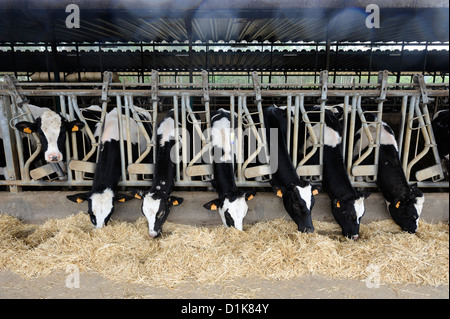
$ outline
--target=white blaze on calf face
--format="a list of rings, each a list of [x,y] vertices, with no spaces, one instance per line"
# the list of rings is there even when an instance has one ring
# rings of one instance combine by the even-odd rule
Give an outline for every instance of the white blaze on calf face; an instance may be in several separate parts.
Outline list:
[[[157,236],[158,233],[154,230],[156,218],[156,216],[159,210],[161,203],[161,199],[153,199],[152,197],[153,193],[150,193],[145,195],[142,206],[142,211],[148,221],[149,233],[149,235],[153,237]]]
[[[246,215],[248,211],[248,206],[244,195],[231,202],[230,203],[229,199],[225,199],[222,207],[219,207],[219,212],[222,219],[224,225],[227,225],[225,214],[227,210],[234,222],[234,228],[239,230],[243,230],[243,220]]]
[[[111,212],[113,207],[114,193],[111,189],[108,188],[102,192],[104,193],[96,193],[92,194],[90,199],[91,203],[92,211],[96,218],[96,228],[102,228],[106,218]]]
[[[312,197],[312,189],[311,185],[309,185],[305,187],[296,186],[302,199],[305,201],[307,209],[310,210],[311,210]]]
[[[43,133],[47,140],[48,145],[47,149],[44,154],[45,160],[49,162],[60,161],[62,160],[63,156],[58,147],[57,143],[61,128],[62,121],[60,116],[56,113],[52,111],[45,111],[41,116],[41,129]]]
[[[358,198],[360,199],[355,200],[354,206],[356,214],[357,220],[358,225],[360,222],[361,217],[363,216],[365,212],[364,201],[364,197]]]

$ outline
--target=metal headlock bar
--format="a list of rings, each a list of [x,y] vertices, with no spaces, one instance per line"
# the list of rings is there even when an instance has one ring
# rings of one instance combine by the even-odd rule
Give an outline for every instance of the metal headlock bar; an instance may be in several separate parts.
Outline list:
[[[10,191],[20,191],[23,186],[91,186],[107,112],[117,107],[121,160],[121,187],[150,186],[153,178],[156,152],[151,157],[147,156],[155,148],[157,124],[162,117],[160,99],[174,109],[175,122],[181,124],[176,126],[175,155],[176,166],[175,185],[182,187],[208,186],[213,173],[211,161],[210,112],[218,108],[210,102],[228,98],[234,132],[232,138],[236,155],[236,185],[248,187],[266,187],[271,176],[270,148],[264,127],[263,108],[272,104],[270,99],[285,100],[287,105],[287,143],[290,156],[299,176],[317,181],[322,179],[325,108],[342,100],[344,128],[342,139],[347,171],[354,187],[375,187],[382,120],[390,114],[383,114],[383,103],[401,101],[401,115],[397,138],[402,165],[409,183],[418,182],[419,187],[449,187],[448,178],[443,172],[432,130],[428,104],[435,98],[449,97],[449,83],[426,84],[422,75],[416,77],[414,83],[388,83],[388,71],[379,72],[379,83],[359,84],[340,84],[328,83],[328,71],[320,73],[320,83],[296,84],[261,84],[258,73],[253,71],[251,84],[225,84],[209,83],[207,71],[202,71],[202,83],[159,83],[158,71],[152,71],[152,82],[148,84],[114,83],[110,72],[104,72],[103,83],[19,83],[11,76],[4,76],[4,84],[0,88],[0,131],[3,143],[6,166],[0,170],[4,174],[0,184],[9,186]],[[42,149],[38,134],[24,136],[13,126],[20,120],[34,121],[27,103],[37,98],[57,101],[61,113],[68,121],[79,119],[86,124],[81,133],[69,133],[65,142],[66,148],[63,162],[57,164],[36,163],[35,159]],[[99,123],[92,124],[91,119],[85,117],[86,107],[92,99],[98,99],[100,103]],[[140,143],[138,157],[132,154],[130,129],[133,119],[137,124]],[[368,145],[367,150],[360,151],[354,141],[356,119],[361,119],[360,142],[364,136]],[[151,115],[151,120],[143,121],[138,114],[138,109],[136,101],[148,100],[149,104],[143,106]],[[376,120],[368,120],[365,99],[375,99],[376,107],[369,112],[376,114]],[[320,159],[318,165],[304,165],[317,151]],[[100,136],[95,137],[88,124],[100,127]],[[313,147],[306,155],[305,142],[307,134]],[[320,103],[320,111],[310,111],[307,106]],[[145,121],[152,125],[152,133],[148,134],[145,128]],[[304,124],[305,132],[299,132],[301,120]],[[193,128],[192,132],[187,132],[188,126]],[[250,98],[255,104],[247,104]],[[304,140],[299,140],[299,136],[305,136]]]

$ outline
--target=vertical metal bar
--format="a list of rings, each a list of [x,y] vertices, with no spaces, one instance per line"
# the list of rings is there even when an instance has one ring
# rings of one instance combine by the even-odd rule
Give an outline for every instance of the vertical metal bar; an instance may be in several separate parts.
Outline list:
[[[184,182],[188,182],[191,181],[191,177],[186,173],[188,162],[188,156],[187,152],[189,151],[190,153],[190,147],[192,144],[192,137],[189,137],[190,141],[189,140],[189,145],[187,139],[188,139],[186,127],[187,127],[186,114],[186,99],[190,97],[183,95],[182,94],[181,104],[182,126],[183,127],[182,134],[182,158],[183,162],[182,166],[183,170],[182,172],[183,180]],[[191,133],[194,134],[194,132]]]
[[[299,124],[300,120],[299,111],[300,107],[303,107],[304,100],[304,96],[302,94],[301,96],[297,95],[295,97],[294,120],[293,137],[292,159],[293,164],[294,162],[294,167],[297,167],[298,159],[298,138]]]
[[[123,129],[123,125],[121,97],[118,95],[116,96],[118,120],[119,140],[120,158],[122,181],[126,181],[126,177],[125,156],[124,142]],[[127,107],[127,101],[125,95],[125,104]],[[127,136],[128,140],[129,142],[129,136]]]
[[[356,113],[357,101],[362,98],[359,96],[352,96],[352,103],[350,120],[349,131],[348,153],[347,164],[347,173],[352,182],[354,182],[355,178],[352,173],[353,159],[354,141],[355,131],[355,127]]]
[[[235,161],[236,150],[235,139],[236,126],[235,119],[235,115],[234,117],[235,111],[235,98],[233,94],[231,97],[230,95],[230,114],[231,136],[230,138],[232,154],[232,164],[234,169]]]
[[[132,146],[131,129],[131,125],[130,121],[132,120],[130,117],[130,108],[132,104],[132,96],[126,94],[125,99],[125,125],[127,140],[127,166],[133,163]],[[132,177],[130,173],[130,180],[136,180],[136,177],[134,173]],[[139,141],[138,143],[138,154],[140,148]]]
[[[408,96],[406,95],[402,97],[401,117],[401,121],[400,126],[398,139],[397,141],[399,153],[399,156],[401,159],[402,155],[402,150],[403,142],[404,130],[406,119],[406,113],[408,100]]]
[[[402,168],[406,175],[407,170],[409,155],[409,150],[411,138],[412,129],[411,128],[412,121],[414,116],[416,100],[418,100],[418,96],[412,96],[410,102],[409,110],[408,113],[408,117],[404,142],[404,148],[403,155]]]
[[[19,175],[19,168],[17,158],[18,154],[16,144],[16,137],[13,132],[9,124],[9,120],[11,117],[11,110],[10,105],[9,98],[5,96],[0,96],[0,130],[3,141],[5,161],[6,163],[6,172],[5,180],[17,180]],[[19,187],[14,185],[9,187],[10,192],[16,192],[21,191]],[[18,133],[16,129],[15,131]]]
[[[178,102],[178,96],[173,96],[174,111],[175,131],[175,157],[176,163],[175,161],[176,173],[176,182],[180,182],[181,181],[180,176],[180,158],[179,151],[180,147],[179,142],[179,138],[180,134],[179,129],[179,116],[178,107],[179,109]],[[152,131],[156,131],[157,127],[154,127]],[[154,149],[154,153],[156,153],[157,145]],[[155,138],[154,143],[157,143],[157,140]],[[182,126],[182,130],[186,129]],[[153,162],[156,163],[156,161]]]
[[[343,122],[342,141],[342,154],[346,155],[347,138],[348,118],[349,101],[349,97],[347,94],[344,98],[344,103]],[[345,163],[345,156],[343,156],[343,159]]]
[[[238,174],[238,181],[242,183],[245,179],[243,173],[242,164],[243,166],[244,160],[243,138],[243,128],[242,107],[243,99],[242,95],[238,95],[238,139],[237,152],[238,164],[237,168]]]
[[[291,111],[292,97],[290,94],[287,98],[286,116],[287,122],[287,142],[286,140],[287,145],[288,153],[292,155],[291,152],[291,129],[292,115]]]
[[[151,88],[152,112],[152,119],[153,125],[152,138],[151,138],[154,145],[156,142],[157,136],[156,129],[157,123],[158,101],[158,95],[159,77],[158,73],[156,70],[152,70],[151,75]],[[154,148],[153,155],[153,162],[156,163],[156,148]]]

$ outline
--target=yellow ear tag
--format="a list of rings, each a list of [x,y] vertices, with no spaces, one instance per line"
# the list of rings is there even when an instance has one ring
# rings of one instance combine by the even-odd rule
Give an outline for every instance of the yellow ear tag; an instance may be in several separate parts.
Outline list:
[[[121,202],[125,202],[125,198],[122,198],[117,201]]]
[[[72,129],[72,133],[73,132],[79,131],[79,127],[75,125],[74,125]]]
[[[77,203],[80,203],[84,201],[83,199],[78,198],[76,199]]]
[[[248,201],[252,200],[254,197],[253,195],[250,195],[247,200]]]
[[[213,210],[217,210],[217,206],[214,204],[212,204],[210,209]]]
[[[172,205],[175,206],[179,205],[179,202],[176,200],[175,200]]]
[[[340,208],[340,203],[339,200],[336,204],[336,207]]]
[[[138,199],[142,199],[142,197],[140,195],[136,194],[133,196]]]
[[[283,197],[282,191],[280,190],[278,190],[276,195],[279,197]]]
[[[32,132],[30,128],[27,127],[23,129],[23,132],[29,134],[33,133]]]
[[[395,206],[397,208],[399,208],[400,204],[400,202],[399,200]]]
[[[314,196],[318,194],[319,193],[317,189],[314,189],[312,192],[312,193]]]

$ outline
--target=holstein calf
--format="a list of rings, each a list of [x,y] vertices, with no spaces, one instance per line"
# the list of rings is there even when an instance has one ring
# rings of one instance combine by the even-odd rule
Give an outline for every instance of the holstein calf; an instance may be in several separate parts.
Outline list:
[[[159,124],[157,130],[157,136],[155,173],[151,189],[147,191],[136,191],[132,194],[138,198],[143,198],[142,209],[142,213],[148,219],[149,235],[152,237],[157,237],[161,235],[162,227],[168,216],[172,206],[180,205],[183,201],[182,197],[171,196],[175,178],[175,165],[172,156],[175,143],[175,124],[174,113],[172,109]]]
[[[121,202],[134,198],[132,196],[119,193],[116,190],[121,174],[120,144],[117,107],[106,114],[99,152],[99,157],[97,162],[91,191],[86,193],[82,193],[66,196],[70,200],[79,203],[88,200],[88,212],[93,225],[100,228],[107,224],[114,210],[114,200]],[[133,154],[137,155],[138,149],[138,132],[139,128],[136,121],[130,117],[130,126]],[[151,121],[151,117],[148,111],[135,107],[141,120]],[[95,135],[97,138],[100,134],[101,126],[99,122],[96,127]],[[147,131],[151,136],[151,125],[144,122]],[[141,133],[141,149],[146,143]],[[124,116],[122,119],[123,127],[126,127],[126,121]],[[127,141],[127,134],[124,134],[124,141]]]
[[[27,134],[31,134],[35,132],[38,134],[42,147],[41,153],[43,153],[45,161],[50,162],[58,162],[63,160],[63,155],[65,148],[65,142],[66,132],[72,132],[79,131],[84,127],[84,123],[78,120],[69,122],[59,114],[47,108],[43,108],[32,105],[28,105],[32,114],[35,119],[35,122],[22,121],[18,122],[15,126],[19,131]]]
[[[383,194],[387,203],[388,209],[394,221],[405,231],[412,233],[416,232],[424,201],[424,194],[418,189],[417,184],[410,186],[407,181],[400,162],[397,143],[393,132],[389,125],[382,121],[379,156],[379,160],[376,183]],[[358,116],[355,125],[355,141],[354,154],[359,154],[360,148],[362,153],[368,148],[368,139],[366,135],[361,133],[361,122]],[[365,113],[366,121],[376,121],[376,115],[372,113]],[[375,124],[369,124],[369,130],[374,137],[376,133]],[[368,161],[373,162],[373,152],[362,164],[364,164]]]
[[[278,143],[277,154],[270,153],[270,161],[272,164],[277,160],[277,170],[272,173],[272,178],[270,183],[277,191],[277,195],[282,197],[284,206],[291,218],[296,222],[299,231],[304,232],[313,232],[314,228],[311,216],[311,211],[315,202],[314,195],[318,193],[320,187],[311,185],[308,181],[303,181],[299,178],[291,161],[288,152],[286,143],[287,125],[284,111],[274,106],[264,109],[264,122],[266,129],[267,143]],[[270,141],[270,129],[278,129],[278,141]]]
[[[234,137],[234,132],[231,128],[230,116],[230,112],[221,109],[211,114],[211,141],[213,149],[213,162],[214,178],[211,183],[217,192],[219,197],[205,204],[204,207],[209,210],[218,210],[224,225],[235,228],[239,230],[243,230],[243,220],[248,211],[247,200],[251,200],[255,195],[255,191],[244,192],[237,187],[235,181],[234,169],[232,160],[234,156],[233,145],[237,145]]]
[[[323,185],[329,196],[331,203],[331,210],[334,217],[342,229],[343,236],[353,239],[358,239],[361,219],[365,212],[364,199],[368,197],[371,193],[361,192],[357,192],[352,186],[344,165],[344,160],[342,152],[342,126],[337,117],[329,110],[325,110],[324,137],[323,160]],[[319,163],[319,150],[304,164],[306,165],[313,165]],[[304,141],[305,124],[303,121],[300,126],[298,141]],[[312,140],[308,131],[306,143],[306,155],[312,148]],[[309,119],[314,122],[319,122],[320,113],[309,113]],[[315,124],[313,127],[314,134],[319,137],[320,124]],[[319,111],[321,106],[315,106],[309,110]],[[302,151],[303,147],[298,149]]]
[[[449,111],[447,108],[446,110],[442,110],[436,113],[433,117],[432,123],[432,127],[440,157],[444,162],[448,171],[449,155]]]

